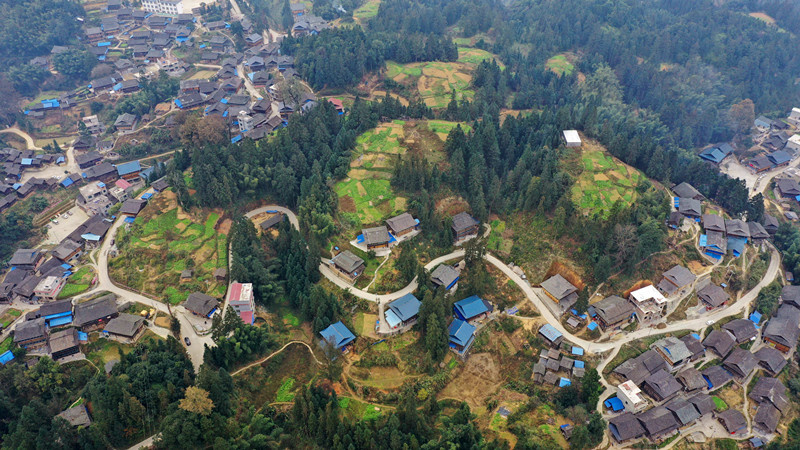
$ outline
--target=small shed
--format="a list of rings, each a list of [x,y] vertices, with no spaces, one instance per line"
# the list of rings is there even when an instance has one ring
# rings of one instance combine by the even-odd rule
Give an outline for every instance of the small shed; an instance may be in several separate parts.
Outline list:
[[[566,147],[579,147],[582,145],[580,137],[577,130],[563,130],[563,139],[564,137]]]

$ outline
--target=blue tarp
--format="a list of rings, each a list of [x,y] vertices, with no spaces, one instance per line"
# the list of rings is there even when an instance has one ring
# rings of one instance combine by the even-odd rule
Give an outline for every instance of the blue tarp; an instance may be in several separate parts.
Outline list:
[[[145,200],[149,200],[153,195],[152,193],[146,193],[141,196],[141,199]]]
[[[111,46],[111,42],[107,42],[108,41],[104,42],[98,42],[97,45],[99,47],[106,47]]]
[[[738,257],[744,252],[744,248],[747,241],[747,239],[745,238],[728,237],[727,242],[728,250],[735,256],[733,257]]]
[[[112,89],[115,91],[119,91],[122,87],[122,83],[118,83],[114,85]]]
[[[68,317],[66,317],[54,319],[49,322],[49,326],[51,327],[55,327],[68,324],[72,322],[72,317],[71,315]]]
[[[79,341],[88,341],[88,334],[84,332],[80,332],[79,330],[78,335]]]
[[[749,317],[749,320],[756,324],[759,324],[762,318],[762,316],[758,311],[754,311]]]
[[[564,377],[560,377],[559,382],[559,387],[566,387],[571,385],[571,383],[570,379]]]
[[[598,325],[596,322],[592,321],[592,323],[591,321],[587,327],[588,330],[592,331],[596,329],[597,329]]]
[[[617,397],[613,397],[604,401],[604,405],[608,408],[614,410],[612,411],[616,412],[620,411],[625,408],[621,400]]]
[[[65,269],[66,270],[68,270],[72,268],[72,266],[68,264],[64,263],[66,264],[61,264],[61,267]]]
[[[63,156],[59,156],[56,160],[56,164],[63,164],[65,162],[65,158]]]
[[[700,335],[697,333],[691,333],[691,336],[698,340],[702,340],[700,338]]]
[[[0,355],[0,364],[6,365],[4,364],[6,364],[14,359],[14,357],[13,353],[9,350]]]
[[[357,236],[357,243],[362,243],[364,242],[364,238],[363,234],[361,234]]]
[[[135,217],[127,217],[124,219],[125,223],[129,223],[130,224],[134,223],[135,219]]]
[[[231,139],[231,143],[236,143],[242,140],[243,138],[244,137],[240,134]],[[227,114],[227,111],[224,113]],[[225,116],[224,114],[223,117]]]

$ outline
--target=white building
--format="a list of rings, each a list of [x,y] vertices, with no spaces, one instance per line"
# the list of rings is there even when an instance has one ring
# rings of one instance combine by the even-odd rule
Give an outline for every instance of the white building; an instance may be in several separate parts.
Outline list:
[[[244,133],[253,129],[253,118],[245,111],[240,111],[238,115],[238,123],[240,132]]]
[[[40,298],[40,300],[47,301],[54,301],[64,286],[66,279],[61,277],[49,276],[40,281],[34,290],[34,295]]]
[[[563,136],[567,147],[581,147],[581,140],[579,135],[576,130],[563,130]]]
[[[255,316],[255,307],[252,283],[241,283],[235,282],[230,285],[228,293],[228,303],[242,319],[246,324],[250,325],[254,322]]]
[[[796,126],[800,126],[800,108],[792,108],[792,110],[789,115],[787,119],[788,122]]]
[[[786,145],[785,150],[790,151],[800,152],[800,135],[792,135],[788,140]]]
[[[94,182],[82,187],[78,189],[80,194],[79,203],[81,199],[84,203],[88,203],[97,198],[101,196],[105,196],[108,192],[106,184],[102,182]]]
[[[633,303],[637,318],[640,322],[645,323],[660,320],[665,312],[667,300],[654,286],[650,285],[630,293],[629,300]]]
[[[142,0],[142,7],[145,11],[162,14],[171,15],[183,14],[183,9],[182,0]]]
[[[617,397],[622,401],[625,411],[633,413],[640,411],[646,407],[647,403],[641,394],[641,391],[632,380],[629,380],[617,386]]]

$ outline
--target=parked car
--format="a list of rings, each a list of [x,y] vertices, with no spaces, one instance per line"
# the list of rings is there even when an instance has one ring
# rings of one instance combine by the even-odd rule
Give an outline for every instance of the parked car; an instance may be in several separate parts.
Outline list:
[[[184,337],[184,341],[187,346],[190,346],[191,344],[191,343],[188,337]]]

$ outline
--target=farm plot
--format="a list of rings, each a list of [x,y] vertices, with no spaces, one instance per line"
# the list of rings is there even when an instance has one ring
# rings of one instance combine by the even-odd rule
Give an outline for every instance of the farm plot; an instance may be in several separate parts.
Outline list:
[[[353,11],[353,17],[360,23],[361,23],[374,17],[377,15],[380,4],[380,0],[369,0]]]
[[[498,60],[497,56],[487,51],[478,48],[458,47],[458,62],[476,65],[480,64],[484,60],[490,60],[494,59],[501,68],[505,68],[504,64]]]
[[[415,94],[431,108],[445,108],[450,101],[451,93],[455,91],[457,100],[467,99],[471,101],[474,97],[474,91],[469,89],[472,78],[471,73],[475,63],[455,62],[450,63],[440,62],[414,63],[402,65],[392,62],[387,62],[387,68],[385,76],[406,87],[411,93]],[[471,54],[470,58],[477,59],[477,55]]]
[[[545,67],[558,75],[570,75],[574,70],[574,66],[568,59],[567,54],[559,54],[554,56],[547,60]]]
[[[70,276],[67,283],[59,294],[57,298],[66,298],[74,296],[84,292],[88,290],[95,275],[93,269],[89,266],[83,266]]]
[[[198,214],[189,215],[178,206],[173,193],[168,190],[152,200],[142,212],[130,230],[121,230],[118,240],[119,255],[110,262],[111,276],[119,282],[174,304],[180,303],[192,292],[203,292],[215,297],[224,296],[226,285],[214,281],[213,272],[216,268],[227,268],[227,236],[217,229],[222,227],[218,213],[205,211]],[[190,279],[181,280],[181,273],[185,270],[192,270]]]
[[[361,224],[368,224],[378,222],[396,212],[404,210],[407,199],[395,195],[390,185],[391,172],[396,158],[405,153],[406,149],[399,141],[405,137],[403,121],[396,121],[378,127],[359,136],[355,151],[355,157],[351,163],[351,168],[346,179],[336,184],[335,190],[340,199],[343,212],[355,215]]]
[[[586,142],[581,157],[581,163],[583,170],[573,187],[573,200],[586,213],[591,214],[595,213],[608,214],[615,203],[620,201],[625,206],[631,206],[638,196],[637,188],[645,178],[639,171],[606,154],[604,149],[600,146],[591,142]]]

